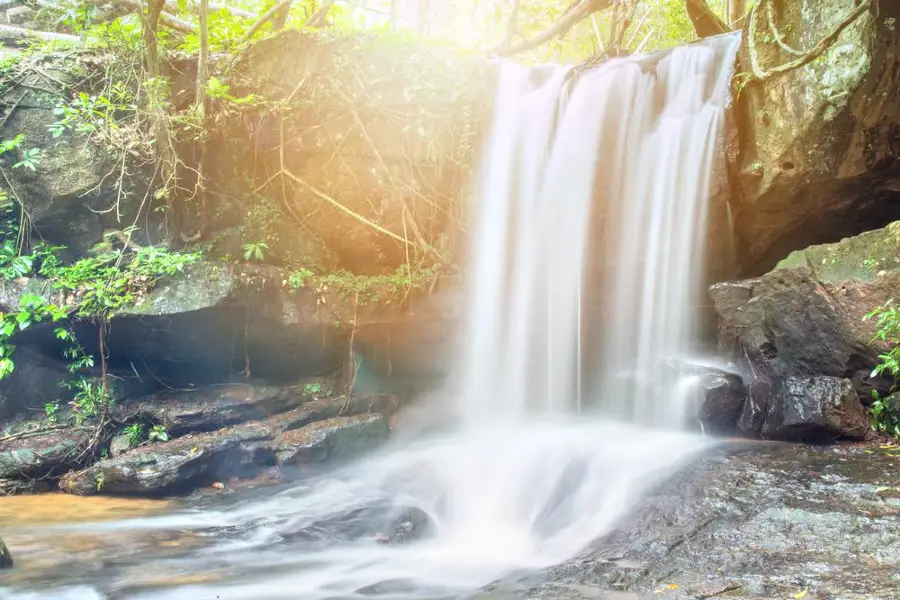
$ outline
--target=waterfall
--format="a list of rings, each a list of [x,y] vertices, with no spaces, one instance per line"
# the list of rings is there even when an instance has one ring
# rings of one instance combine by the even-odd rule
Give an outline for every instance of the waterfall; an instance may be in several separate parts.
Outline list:
[[[676,49],[658,58],[638,57],[613,60],[575,75],[560,66],[531,70],[515,64],[502,65],[492,132],[484,154],[475,209],[467,333],[462,367],[462,416],[473,421],[518,419],[533,414],[565,414],[595,406],[609,416],[644,425],[679,425],[689,410],[675,395],[659,395],[643,383],[657,358],[682,356],[691,349],[701,288],[711,179],[720,148],[732,66],[739,44],[739,35],[727,35]],[[585,307],[600,306],[600,318],[584,318]],[[587,276],[588,267],[600,272],[597,282]]]
[[[461,331],[462,353],[453,381],[460,387],[440,399],[459,411],[460,427],[420,439],[395,438],[389,446],[359,462],[217,510],[187,512],[134,523],[107,524],[111,528],[215,528],[235,531],[238,538],[192,553],[192,566],[228,579],[154,589],[131,597],[154,600],[267,598],[278,599],[388,598],[395,600],[471,597],[493,581],[530,569],[543,569],[570,559],[610,532],[650,488],[712,442],[670,426],[681,422],[687,410],[675,385],[665,394],[651,394],[640,382],[657,357],[677,356],[689,350],[702,274],[705,226],[712,174],[720,161],[719,144],[738,36],[729,34],[655,56],[617,59],[581,72],[555,66],[532,69],[508,63],[501,68],[493,127],[485,149],[473,205],[474,220],[466,327]],[[411,509],[428,516],[428,536],[408,544],[379,544],[366,532]]]

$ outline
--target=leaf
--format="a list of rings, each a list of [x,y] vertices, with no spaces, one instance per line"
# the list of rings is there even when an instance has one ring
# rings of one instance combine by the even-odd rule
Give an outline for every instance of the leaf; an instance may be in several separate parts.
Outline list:
[[[794,594],[793,598],[796,600],[801,600],[806,597],[808,592],[808,588],[804,588],[800,593]]]

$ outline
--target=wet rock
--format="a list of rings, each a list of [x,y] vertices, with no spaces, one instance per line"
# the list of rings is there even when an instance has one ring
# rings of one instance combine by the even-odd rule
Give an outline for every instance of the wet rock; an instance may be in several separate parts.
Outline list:
[[[687,393],[691,394],[691,405],[696,409],[696,417],[704,431],[713,435],[730,435],[734,433],[747,396],[747,391],[740,375],[716,367],[695,364],[678,360],[668,359],[655,362],[655,370],[660,378],[657,382],[658,393],[671,393],[671,389],[678,389],[688,385]]]
[[[327,394],[330,390],[331,383],[326,380],[289,387],[237,384],[210,385],[198,390],[183,392],[163,391],[142,399],[137,403],[139,412],[165,425],[171,436],[178,437],[188,433],[213,431],[233,425],[259,420],[291,410],[313,400],[312,389]]]
[[[13,567],[13,560],[11,555],[8,549],[2,539],[0,537],[0,569],[5,569]]]
[[[109,451],[111,456],[115,457],[127,452],[135,447],[134,441],[132,437],[128,435],[119,435],[112,438],[109,445]]]
[[[417,540],[427,536],[431,529],[432,525],[429,515],[424,511],[416,507],[410,507],[398,510],[390,517],[386,526],[376,534],[376,540],[381,543],[402,544]]]
[[[789,377],[783,381],[768,408],[761,432],[762,437],[770,439],[819,441],[831,441],[839,438],[860,440],[865,439],[871,430],[868,416],[849,380],[830,377]]]
[[[895,597],[900,569],[900,511],[878,491],[896,487],[895,478],[900,459],[888,451],[852,446],[816,447],[750,443],[731,456],[712,456],[697,462],[647,494],[635,499],[631,514],[617,524],[614,531],[595,542],[585,553],[545,572],[545,583],[514,589],[514,598],[582,600],[595,597],[572,591],[571,586],[585,586],[629,592],[642,599],[661,598],[680,600],[714,597],[765,600],[794,597],[881,600]]]
[[[310,424],[298,429],[287,431],[279,436],[276,441],[277,459],[280,465],[304,464],[328,460],[344,460],[353,458],[376,447],[386,440],[390,431],[386,419],[379,414],[350,417],[338,417]]]
[[[103,460],[85,469],[65,475],[60,482],[60,489],[66,492],[83,495],[106,494],[153,496],[185,492],[230,477],[255,473],[260,469],[275,462],[270,429],[263,424],[256,423],[209,433],[187,436],[163,443],[156,443],[140,447],[113,458]]]
[[[87,457],[83,456],[90,437],[89,432],[81,428],[50,430],[38,434],[39,429],[46,425],[34,422],[29,430],[24,428],[14,435],[22,434],[22,436],[5,442],[0,443],[0,480],[15,480],[27,482],[31,480],[51,480],[77,465]],[[16,487],[10,484],[10,488]]]

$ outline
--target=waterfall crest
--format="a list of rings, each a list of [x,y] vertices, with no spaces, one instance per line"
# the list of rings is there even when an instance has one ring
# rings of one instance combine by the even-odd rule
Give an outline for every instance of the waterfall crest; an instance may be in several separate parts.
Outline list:
[[[640,385],[639,372],[658,358],[684,355],[695,336],[711,182],[721,140],[731,73],[740,37],[729,35],[678,48],[658,58],[634,57],[613,60],[571,78],[562,66],[531,71],[514,63],[502,66],[491,135],[485,150],[477,196],[473,205],[475,223],[466,336],[462,362],[461,413],[466,420],[508,420],[536,414],[566,414],[598,406],[605,415],[644,425],[679,425],[688,410],[673,397],[659,397]],[[588,268],[600,275],[589,279]]]

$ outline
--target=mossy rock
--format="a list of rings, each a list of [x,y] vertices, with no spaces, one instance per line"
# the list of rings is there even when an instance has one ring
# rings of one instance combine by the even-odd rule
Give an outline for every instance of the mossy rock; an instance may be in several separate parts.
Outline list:
[[[896,271],[900,270],[900,220],[880,229],[868,232],[830,244],[817,245],[793,252],[776,266],[776,270],[803,267],[808,267],[815,273],[818,280],[824,283],[838,283],[842,281],[854,280],[864,282],[873,282],[879,273]]]

